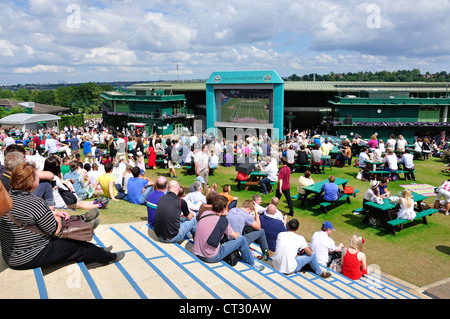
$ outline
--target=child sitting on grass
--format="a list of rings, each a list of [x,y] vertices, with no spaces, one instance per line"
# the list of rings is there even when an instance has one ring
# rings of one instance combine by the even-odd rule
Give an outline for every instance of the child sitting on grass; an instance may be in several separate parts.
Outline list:
[[[238,198],[231,195],[230,194],[231,189],[230,185],[227,185],[223,186],[223,192],[219,194],[227,198],[227,210],[229,210],[235,207],[236,207]]]

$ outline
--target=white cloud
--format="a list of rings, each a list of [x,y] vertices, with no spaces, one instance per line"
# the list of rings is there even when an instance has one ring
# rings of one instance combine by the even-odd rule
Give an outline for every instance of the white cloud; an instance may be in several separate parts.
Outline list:
[[[214,70],[239,69],[274,69],[284,77],[300,71],[310,73],[316,68],[324,73],[390,69],[394,70],[422,67],[431,72],[449,69],[450,40],[447,35],[450,30],[450,0],[372,0],[365,2],[358,0],[234,0],[210,2],[205,0],[155,0],[151,1],[63,0],[0,1],[1,20],[0,24],[0,84],[20,81],[20,74],[28,74],[21,81],[44,80],[49,82],[63,80],[68,76],[79,81],[95,81],[102,76],[102,80],[119,80],[123,77],[137,79],[175,79],[177,63],[182,63],[184,77],[207,78]],[[33,74],[41,76],[30,79]],[[380,22],[374,28],[373,22]]]
[[[39,64],[32,67],[19,67],[14,69],[13,72],[14,73],[30,74],[33,73],[64,73],[68,72],[69,73],[74,71],[75,70],[71,67],[52,65],[43,65]]]

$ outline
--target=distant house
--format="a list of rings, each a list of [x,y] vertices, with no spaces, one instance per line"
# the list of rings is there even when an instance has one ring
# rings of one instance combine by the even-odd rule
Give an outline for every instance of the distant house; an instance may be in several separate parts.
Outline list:
[[[59,123],[60,117],[53,114],[34,114],[22,113],[12,114],[13,115],[6,116],[0,119],[0,126],[6,128],[19,128],[23,132],[27,130],[36,130],[42,128],[54,128],[59,132]]]
[[[25,109],[25,113],[32,114],[56,114],[60,112],[65,112],[70,110],[69,108],[51,105],[43,104],[32,102],[26,102],[17,100],[7,99],[0,99],[0,106],[8,110],[17,107],[22,107]]]

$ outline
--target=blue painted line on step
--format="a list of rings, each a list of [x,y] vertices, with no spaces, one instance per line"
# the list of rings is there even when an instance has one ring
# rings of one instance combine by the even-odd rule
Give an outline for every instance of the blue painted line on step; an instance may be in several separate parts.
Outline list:
[[[162,253],[167,257],[174,263],[179,267],[183,269],[184,273],[188,275],[204,289],[210,293],[214,298],[219,299],[220,297],[212,290],[200,280],[190,271],[182,264],[165,251],[162,249],[149,238],[134,227],[130,226],[131,229],[133,230]]]
[[[45,283],[43,276],[42,270],[39,266],[39,268],[34,268],[33,271],[35,276],[36,282],[37,285],[40,298],[41,299],[48,299],[48,295]]]
[[[77,263],[85,278],[96,300],[97,299],[102,299],[102,297],[98,288],[88,270],[83,262],[79,262]]]
[[[187,298],[164,274],[152,263],[130,242],[121,234],[116,230],[113,228],[111,228],[112,231],[125,242],[133,249],[133,251],[139,255],[166,283],[179,297],[183,299],[187,299]]]
[[[118,268],[135,291],[141,299],[148,299],[148,298],[129,273],[125,269],[120,262],[115,262],[116,267],[118,267]],[[98,237],[94,235],[94,238],[100,247],[105,247],[104,245]]]

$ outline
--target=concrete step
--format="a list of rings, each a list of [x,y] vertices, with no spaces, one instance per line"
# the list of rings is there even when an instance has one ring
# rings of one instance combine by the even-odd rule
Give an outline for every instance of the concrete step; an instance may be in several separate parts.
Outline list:
[[[240,261],[234,268],[223,262],[210,264],[202,262],[192,252],[193,241],[184,241],[180,244],[159,243],[153,231],[145,222],[128,224],[100,225],[96,230],[93,242],[100,246],[114,245],[113,252],[124,250],[127,254],[121,261],[108,265],[73,263],[24,271],[11,270],[1,259],[0,266],[0,281],[4,289],[0,289],[0,298],[51,299],[230,299],[430,299],[414,286],[373,269],[369,277],[354,281],[328,269],[323,269],[332,272],[332,277],[326,279],[309,272],[295,274],[287,276],[274,269],[270,260],[266,262],[257,261],[266,267],[261,273]],[[260,248],[252,243],[255,254],[260,254]]]

